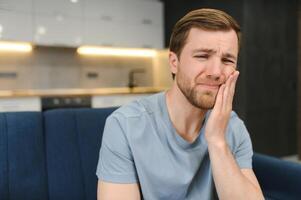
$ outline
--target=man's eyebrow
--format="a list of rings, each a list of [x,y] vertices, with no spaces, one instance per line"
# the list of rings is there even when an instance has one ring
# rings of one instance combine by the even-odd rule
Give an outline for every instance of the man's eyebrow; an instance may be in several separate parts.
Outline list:
[[[193,53],[202,53],[202,52],[204,53],[213,54],[217,52],[217,51],[213,49],[204,48],[201,48],[193,50]],[[230,53],[224,53],[222,56],[226,58],[228,58],[237,60],[237,57]]]
[[[193,53],[198,53],[203,52],[211,54],[216,53],[216,51],[212,49],[204,48],[199,48],[201,49],[197,49],[193,50]]]

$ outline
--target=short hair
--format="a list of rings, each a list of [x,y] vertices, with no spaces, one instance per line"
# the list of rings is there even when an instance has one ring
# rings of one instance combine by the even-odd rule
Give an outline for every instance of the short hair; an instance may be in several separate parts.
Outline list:
[[[235,19],[226,13],[220,10],[215,9],[203,8],[204,9],[199,9],[191,11],[179,20],[175,25],[172,32],[170,40],[169,49],[176,54],[179,60],[183,48],[186,42],[189,32],[193,28],[199,28],[204,30],[215,31],[228,31],[233,30],[237,33],[238,43],[240,46],[241,30],[239,24],[235,20]],[[174,80],[175,75],[176,74],[172,74]]]

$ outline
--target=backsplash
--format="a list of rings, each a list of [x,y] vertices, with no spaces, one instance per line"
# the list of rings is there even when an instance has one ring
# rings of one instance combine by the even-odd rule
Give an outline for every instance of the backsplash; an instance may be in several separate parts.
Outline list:
[[[32,52],[27,54],[7,53],[0,52],[0,90],[23,89],[43,89],[66,88],[92,88],[115,87],[128,87],[130,80],[130,72],[132,72],[132,81],[135,86],[149,87],[154,86],[162,86],[159,77],[167,73],[163,71],[168,70],[167,66],[166,59],[156,58],[142,58],[120,57],[98,57],[77,55],[75,48],[49,47],[37,46]],[[163,72],[158,71],[158,63],[163,60],[165,66],[160,66]],[[156,75],[153,73],[159,73]]]

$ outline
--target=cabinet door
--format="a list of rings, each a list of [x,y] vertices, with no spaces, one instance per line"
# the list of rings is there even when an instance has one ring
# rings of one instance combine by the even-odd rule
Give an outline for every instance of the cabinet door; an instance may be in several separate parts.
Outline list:
[[[83,8],[83,14],[85,19],[87,20],[94,19],[92,20],[104,19],[108,19],[115,20],[116,18],[116,13],[120,12],[119,11],[118,9],[120,6],[116,0],[110,0],[112,1],[104,0],[86,0],[84,5]]]
[[[163,48],[163,29],[161,26],[155,25],[134,24],[126,23],[120,23],[118,27],[120,28],[119,34],[120,33],[121,33],[118,38],[116,42],[118,44],[121,46],[131,47],[144,48],[157,48],[159,49]]]
[[[84,24],[83,43],[86,45],[90,45],[111,46],[119,46],[118,41],[118,37],[120,37],[121,31],[120,33],[120,28],[116,22],[106,21],[99,19],[91,19],[89,20],[84,22]]]
[[[2,28],[1,35],[0,33],[1,38],[0,39],[2,40],[19,41],[23,41],[32,42],[32,17],[30,14],[13,11],[2,11],[4,10],[0,11],[0,24]]]
[[[163,7],[161,2],[154,1],[122,0],[86,0],[86,3],[84,7],[84,38],[83,43],[86,44],[105,45],[123,47],[134,47],[139,48],[143,47],[158,48],[163,48]]]
[[[32,9],[32,0],[0,0],[0,10],[13,11],[17,11],[25,13],[31,13]]]
[[[40,16],[35,18],[35,23],[34,28],[35,26],[34,34],[35,32],[34,40],[36,44],[44,45],[57,46],[66,46],[75,47],[80,45],[81,41],[82,33],[81,34],[82,26],[81,21],[77,20],[77,19],[64,16],[63,17],[59,19],[53,16],[52,17],[46,16]],[[39,34],[39,30],[42,26],[44,30],[44,34]]]
[[[83,5],[83,1],[82,0],[78,0],[77,3],[73,3],[69,0],[33,0],[34,4],[34,13],[38,15],[38,16],[43,15],[49,16],[58,15],[62,15],[70,17],[75,17],[81,19],[83,15],[82,10]]]
[[[125,21],[131,24],[139,24],[162,25],[163,23],[163,5],[161,2],[155,1],[149,1],[133,0],[123,1],[123,0],[118,2],[120,2],[120,9],[118,17],[121,21]]]

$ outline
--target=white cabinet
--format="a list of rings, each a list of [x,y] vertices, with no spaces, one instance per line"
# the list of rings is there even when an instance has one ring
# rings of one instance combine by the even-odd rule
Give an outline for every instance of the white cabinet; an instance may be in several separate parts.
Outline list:
[[[0,39],[2,40],[21,41],[32,42],[32,17],[30,14],[13,11],[2,11],[4,10],[0,11],[0,19],[1,31],[0,35],[1,37]]]
[[[1,98],[0,101],[0,112],[7,112],[26,111],[41,111],[41,102],[40,97],[8,97],[6,98]]]
[[[44,15],[53,16],[60,14],[65,16],[78,18],[81,19],[82,17],[82,9],[84,2],[83,0],[78,0],[77,3],[72,3],[71,0],[33,0],[33,2],[34,12],[36,16]]]
[[[134,24],[127,24],[122,31],[123,33],[119,39],[120,39],[120,45],[123,46],[128,45],[131,47],[135,47],[154,48],[159,48],[159,49],[163,48],[163,28],[158,26],[159,25],[154,25]]]
[[[84,29],[83,44],[88,44],[105,45],[123,47],[136,47],[163,48],[163,5],[161,2],[153,1],[129,0],[123,1],[125,0],[86,0],[86,3],[84,7]]]
[[[33,0],[34,4],[33,14],[34,18],[34,28],[33,32],[34,36],[34,43],[40,45],[61,46],[65,46],[76,47],[81,45],[82,39],[82,23],[83,15],[82,13],[83,1],[78,1],[77,3],[73,3],[69,0]]]
[[[163,5],[161,2],[147,1],[135,0],[127,1],[121,0],[119,6],[120,4],[120,13],[122,21],[125,21],[129,23],[136,24],[161,25],[159,26],[163,25]]]
[[[83,9],[84,19],[88,20],[87,21],[91,19],[102,19],[109,18],[112,20],[116,20],[115,17],[116,13],[117,15],[119,11],[118,8],[120,7],[119,4],[119,0],[118,2],[115,0],[85,0],[85,5],[84,3]]]
[[[91,20],[87,20],[84,24],[83,32],[83,44],[87,45],[91,45],[112,46],[118,46],[118,41],[117,43],[120,33],[120,28],[117,23],[112,23],[112,21],[107,21],[99,19],[89,19]]]
[[[31,13],[32,9],[32,1],[34,0],[0,0],[0,10],[11,11],[16,11],[24,13]]]
[[[29,41],[39,45],[68,46],[73,47],[77,47],[81,45],[98,45],[122,47],[134,47],[138,48],[142,47],[159,48],[163,48],[163,3],[158,1],[128,0],[78,0],[76,4],[69,0],[0,0],[0,23],[2,27],[2,39],[21,41]]]
[[[35,22],[35,31],[34,42],[37,44],[43,45],[58,46],[68,46],[73,47],[78,46],[81,44],[81,40],[82,34],[81,35],[82,27],[81,21],[75,19],[71,17],[66,17],[66,16],[59,19],[58,19],[54,17],[40,15],[39,17],[36,17]],[[44,33],[43,34],[39,34],[39,27],[40,29],[44,29]]]

